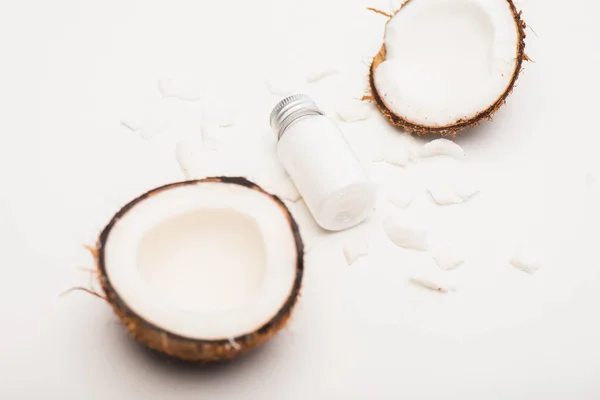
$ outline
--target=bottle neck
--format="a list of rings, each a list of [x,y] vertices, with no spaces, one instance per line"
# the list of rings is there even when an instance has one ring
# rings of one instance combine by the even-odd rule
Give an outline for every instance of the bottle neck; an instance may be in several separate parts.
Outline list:
[[[308,96],[300,94],[286,97],[275,106],[271,114],[270,121],[272,127],[276,135],[278,140],[280,139],[287,128],[292,124],[301,118],[317,115],[325,115]]]

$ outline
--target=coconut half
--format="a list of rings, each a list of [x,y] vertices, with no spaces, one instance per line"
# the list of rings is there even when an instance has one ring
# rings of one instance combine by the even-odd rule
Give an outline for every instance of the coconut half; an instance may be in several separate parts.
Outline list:
[[[389,19],[386,25],[384,43],[372,63],[369,76],[371,95],[366,97],[374,101],[385,117],[393,124],[418,134],[433,133],[452,135],[460,130],[491,118],[512,91],[522,67],[523,61],[528,59],[524,52],[525,25],[512,0],[407,0]]]
[[[107,299],[118,316],[136,340],[153,350],[184,360],[203,362],[232,358],[266,341],[285,325],[298,298],[303,272],[303,245],[297,224],[282,201],[244,178],[218,177],[172,184],[152,190],[129,203],[116,214],[100,235],[97,247],[97,259],[101,284]]]

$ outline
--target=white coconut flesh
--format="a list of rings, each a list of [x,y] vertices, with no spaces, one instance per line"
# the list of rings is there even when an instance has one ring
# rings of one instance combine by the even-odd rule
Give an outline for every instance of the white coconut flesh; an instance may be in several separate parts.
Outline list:
[[[159,192],[142,200],[121,216],[111,229],[104,246],[106,274],[114,290],[128,307],[141,318],[165,331],[192,339],[214,340],[232,338],[254,332],[274,318],[291,295],[296,278],[298,257],[294,234],[284,210],[268,195],[241,185],[218,182],[202,182],[197,184],[187,184]]]
[[[383,102],[390,111],[407,121],[420,126],[441,127],[472,119],[478,114],[490,108],[506,92],[518,67],[519,29],[508,0],[412,0],[393,16],[387,25],[385,33],[386,60],[377,67],[374,74],[374,84]]]

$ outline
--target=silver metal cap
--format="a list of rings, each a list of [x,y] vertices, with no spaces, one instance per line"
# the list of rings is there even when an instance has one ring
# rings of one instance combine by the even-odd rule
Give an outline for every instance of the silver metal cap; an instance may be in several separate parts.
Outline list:
[[[323,113],[309,96],[302,94],[295,94],[284,98],[274,107],[270,115],[270,124],[276,135],[278,140],[280,139],[286,129],[294,122],[300,118],[310,115],[325,115]]]

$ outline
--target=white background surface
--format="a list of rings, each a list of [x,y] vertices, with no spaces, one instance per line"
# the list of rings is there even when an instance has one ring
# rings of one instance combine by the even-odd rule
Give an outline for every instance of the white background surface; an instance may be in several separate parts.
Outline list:
[[[175,125],[159,138],[146,140],[120,126],[121,115],[159,98],[155,85],[159,76],[198,73],[219,89],[212,96],[238,99],[242,112],[235,127],[223,131],[224,172],[251,173],[268,167],[275,154],[266,116],[277,98],[266,91],[264,78],[296,61],[331,60],[343,73],[305,89],[333,116],[340,101],[363,94],[367,61],[378,50],[385,18],[365,11],[366,5],[390,10],[387,1],[193,1],[34,1],[4,2],[0,8],[0,133],[1,198],[0,203],[0,398],[5,399],[326,399],[435,399],[600,399],[600,334],[599,214],[597,106],[600,28],[596,20],[597,2],[524,0],[518,3],[537,36],[528,30],[527,52],[532,58],[513,95],[492,123],[486,123],[457,139],[467,152],[470,169],[483,178],[480,195],[462,206],[439,208],[424,195],[406,212],[429,223],[432,240],[438,244],[451,239],[468,247],[468,263],[453,273],[459,290],[447,297],[407,285],[408,269],[420,255],[394,247],[379,230],[379,214],[353,232],[325,236],[311,224],[301,203],[292,206],[312,247],[308,255],[303,295],[289,328],[262,349],[234,364],[215,368],[191,368],[168,364],[151,356],[130,341],[105,303],[82,293],[59,297],[59,293],[73,285],[88,284],[88,275],[76,268],[93,266],[83,249],[121,205],[152,187],[183,178],[173,154],[176,141],[195,132],[200,105],[160,104],[174,114]],[[365,160],[376,147],[402,137],[375,113],[368,121],[341,126]],[[531,277],[507,264],[511,246],[520,238],[543,247],[546,261],[543,269]],[[371,237],[371,256],[346,267],[341,246],[349,233]],[[387,186],[403,171],[374,165],[372,171]]]

